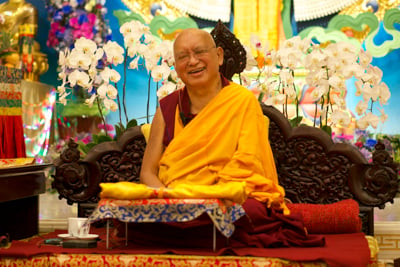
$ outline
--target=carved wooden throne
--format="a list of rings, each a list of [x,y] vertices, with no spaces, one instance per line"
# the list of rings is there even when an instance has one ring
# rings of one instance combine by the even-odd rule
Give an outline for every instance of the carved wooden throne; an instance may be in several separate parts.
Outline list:
[[[276,164],[280,184],[285,188],[287,197],[294,203],[330,204],[345,199],[354,199],[360,204],[360,213],[363,223],[363,231],[368,235],[373,235],[373,211],[375,207],[384,208],[386,202],[393,203],[393,199],[399,191],[398,167],[384,147],[383,143],[378,143],[373,154],[373,161],[369,164],[356,147],[349,144],[334,144],[330,136],[320,129],[309,126],[291,127],[289,122],[282,113],[273,107],[261,104],[263,112],[270,120],[269,137]],[[88,216],[99,200],[100,183],[124,181],[139,182],[139,175],[146,142],[139,125],[127,130],[117,141],[101,143],[92,148],[85,158],[81,159],[76,143],[69,141],[68,146],[54,163],[56,167],[56,172],[52,186],[58,191],[60,199],[65,198],[68,204],[78,203],[78,216]],[[212,34],[217,44],[225,49],[225,65],[221,67],[221,71],[230,79],[234,73],[239,73],[243,70],[246,59],[245,52],[239,41],[233,35],[222,23],[218,23]]]

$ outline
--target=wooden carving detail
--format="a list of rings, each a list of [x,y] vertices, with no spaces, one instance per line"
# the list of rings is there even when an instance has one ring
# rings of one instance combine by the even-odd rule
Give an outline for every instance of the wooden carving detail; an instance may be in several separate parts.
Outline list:
[[[220,71],[227,79],[231,80],[234,74],[239,74],[245,69],[246,65],[246,52],[239,40],[235,36],[220,20],[211,32],[211,34],[217,46],[222,47],[224,51],[224,61],[222,66],[220,66]]]
[[[399,166],[393,160],[381,142],[377,144],[373,153],[373,163],[368,163],[364,156],[354,147],[349,144],[334,144],[330,136],[321,130],[310,126],[300,126],[293,129],[284,116],[273,107],[262,105],[263,111],[270,119],[269,138],[276,164],[280,184],[285,188],[286,195],[292,202],[299,203],[327,204],[350,198],[356,199],[362,205],[384,208],[386,202],[392,202],[399,189],[399,182],[397,175]]]
[[[358,177],[360,179],[352,179],[350,185],[354,191],[361,191],[362,193],[358,197],[361,203],[371,206],[375,206],[380,208],[384,208],[387,201],[393,203],[393,197],[400,191],[398,174],[399,170],[399,164],[394,162],[390,154],[386,151],[383,143],[379,142],[375,145],[375,149],[372,157],[373,161],[369,164],[355,165],[351,171],[351,174]]]
[[[59,199],[66,198],[68,204],[79,203],[97,203],[99,199],[100,188],[99,184],[105,182],[112,182],[125,181],[138,182],[142,160],[146,143],[139,127],[133,127],[124,133],[118,141],[106,142],[97,145],[91,149],[84,159],[79,158],[80,153],[78,149],[78,145],[71,139],[68,144],[68,147],[61,153],[60,158],[55,161],[56,172],[52,185],[59,193]]]

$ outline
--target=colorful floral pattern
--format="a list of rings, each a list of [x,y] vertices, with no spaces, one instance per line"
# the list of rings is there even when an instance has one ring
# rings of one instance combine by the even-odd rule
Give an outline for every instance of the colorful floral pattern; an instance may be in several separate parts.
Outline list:
[[[111,31],[105,19],[105,15],[108,11],[104,6],[105,0],[77,0],[73,1],[65,0],[49,0],[47,7],[50,23],[50,27],[47,44],[48,46],[60,51],[66,48],[71,48],[75,40],[81,37],[85,37],[94,41],[98,44],[105,43],[106,41],[111,39]]]
[[[244,210],[241,205],[236,204],[230,207],[226,207],[217,199],[152,199],[130,200],[122,200],[102,199],[95,210],[89,218],[90,223],[100,220],[113,218],[123,222],[183,222],[193,220],[205,212],[209,215],[217,229],[226,237],[230,237],[234,231],[234,227],[233,223],[238,219],[245,214]]]
[[[211,266],[216,267],[228,266],[232,267],[249,266],[274,266],[297,267],[309,267],[328,266],[323,262],[295,262],[284,259],[259,257],[219,256],[202,256],[180,255],[145,255],[111,254],[107,255],[97,254],[59,254],[55,255],[44,255],[27,258],[0,258],[0,267],[5,266],[52,266],[54,267],[63,266],[128,266],[132,267],[139,266],[160,266],[167,267],[171,266],[178,267],[184,266],[205,267]],[[371,259],[367,267],[378,266],[378,259]]]

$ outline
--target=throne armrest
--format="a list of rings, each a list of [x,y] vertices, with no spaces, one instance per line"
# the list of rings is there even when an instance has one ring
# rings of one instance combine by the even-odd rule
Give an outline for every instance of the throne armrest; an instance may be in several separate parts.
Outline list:
[[[113,141],[101,143],[93,147],[85,157],[81,159],[77,144],[73,140],[69,140],[68,145],[62,152],[60,156],[54,163],[56,170],[52,184],[52,187],[58,191],[60,199],[65,198],[68,204],[79,203],[97,203],[99,199],[100,188],[99,184],[105,182],[111,182],[126,181],[139,182],[140,168],[146,143],[139,125],[127,130],[117,141]]]

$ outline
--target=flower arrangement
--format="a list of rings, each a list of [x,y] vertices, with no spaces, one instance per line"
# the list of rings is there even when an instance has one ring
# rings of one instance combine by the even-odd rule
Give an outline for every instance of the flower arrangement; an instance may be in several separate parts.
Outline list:
[[[157,94],[160,98],[175,90],[179,84],[176,73],[173,67],[172,41],[166,40],[162,41],[155,38],[150,32],[149,27],[138,21],[133,20],[122,25],[120,31],[124,38],[124,47],[120,46],[117,42],[109,40],[103,45],[98,45],[92,40],[82,37],[76,40],[72,49],[66,49],[59,52],[59,77],[63,82],[57,89],[59,96],[59,101],[65,105],[71,92],[75,87],[89,95],[85,102],[88,106],[97,105],[105,126],[106,122],[102,112],[103,108],[114,112],[119,111],[119,123],[115,126],[116,138],[123,132],[130,127],[137,125],[136,119],[128,120],[126,96],[127,69],[137,69],[144,66],[149,75],[149,82],[154,81],[163,85],[157,89]],[[123,63],[123,76],[114,68]],[[122,96],[120,96],[118,86],[121,79],[122,85]],[[108,136],[107,128],[105,128]]]
[[[50,22],[50,28],[47,42],[47,46],[56,49],[57,51],[61,51],[65,48],[71,48],[76,40],[82,37],[92,40],[98,45],[111,39],[111,31],[106,22],[105,17],[107,10],[104,6],[105,0],[49,0],[46,5]]]
[[[314,106],[314,115],[313,126],[319,126],[327,132],[332,133],[332,127],[347,128],[352,122],[355,128],[364,130],[370,126],[376,129],[379,123],[388,119],[382,107],[390,99],[390,90],[382,80],[382,71],[377,67],[371,65],[372,57],[369,51],[359,50],[352,44],[343,42],[323,44],[315,44],[309,39],[302,39],[298,36],[285,40],[278,51],[268,49],[268,45],[263,47],[256,35],[251,37],[251,47],[246,47],[248,58],[247,70],[256,70],[256,89],[259,99],[267,104],[277,106],[290,120],[292,125],[296,126],[304,122],[303,117],[299,111],[299,87],[295,81],[295,75],[299,70],[304,72],[306,85],[310,92],[310,96]],[[356,118],[347,108],[345,97],[347,93],[347,83],[351,79],[355,79],[356,96],[362,97],[356,107],[355,113],[360,117]],[[250,86],[253,81],[244,74],[240,77],[246,86]],[[295,116],[289,117],[288,107],[292,104],[295,108]],[[380,115],[375,115],[374,108],[380,110]]]

